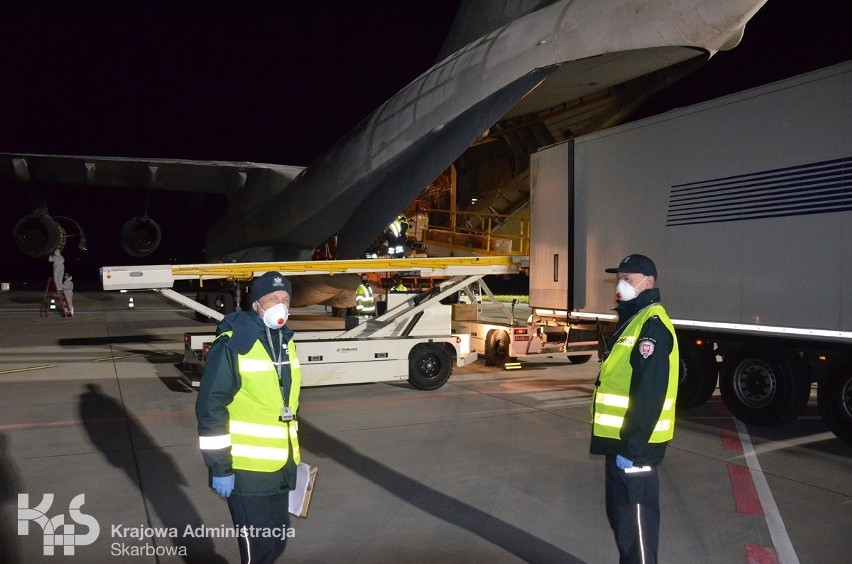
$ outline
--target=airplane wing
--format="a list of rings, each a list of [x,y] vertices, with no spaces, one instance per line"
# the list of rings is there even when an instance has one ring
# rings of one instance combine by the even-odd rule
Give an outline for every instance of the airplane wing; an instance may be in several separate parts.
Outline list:
[[[34,213],[21,219],[12,231],[17,246],[26,254],[36,257],[46,256],[64,241],[64,229],[48,212],[48,206],[40,193],[40,186],[53,184],[75,186],[104,187],[139,191],[164,190],[220,194],[247,206],[257,205],[265,195],[277,193],[302,171],[303,167],[245,162],[207,161],[29,154],[19,153],[0,153],[0,183],[17,184],[28,189]],[[159,229],[154,219],[146,217],[132,219],[120,235],[125,251],[132,256],[141,257],[153,252],[159,242]]]
[[[46,155],[15,153],[0,153],[0,182],[57,184],[97,186],[136,189],[170,190],[194,192],[217,193],[230,197],[247,189],[262,186],[268,189],[279,190],[302,171],[304,167],[246,162],[209,161],[56,155]]]

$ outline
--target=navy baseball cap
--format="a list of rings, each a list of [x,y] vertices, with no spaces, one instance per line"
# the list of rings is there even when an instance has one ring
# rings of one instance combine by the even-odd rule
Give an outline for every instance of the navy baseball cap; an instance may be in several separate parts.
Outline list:
[[[292,285],[288,279],[278,272],[270,271],[254,279],[251,286],[251,295],[254,301],[259,300],[268,294],[281,290],[285,291],[292,297]]]
[[[639,254],[631,254],[622,259],[618,267],[608,268],[604,270],[608,273],[636,273],[657,278],[657,270],[653,261],[646,256]]]

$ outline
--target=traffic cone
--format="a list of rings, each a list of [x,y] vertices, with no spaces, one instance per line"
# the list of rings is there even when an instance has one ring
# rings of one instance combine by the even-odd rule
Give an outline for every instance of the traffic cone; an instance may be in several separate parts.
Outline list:
[[[130,297],[129,300],[127,308],[132,310],[136,308],[135,307],[133,297]]]
[[[50,300],[50,305],[49,307],[50,311],[56,311],[57,309],[56,305],[55,300],[56,299],[52,298]]]

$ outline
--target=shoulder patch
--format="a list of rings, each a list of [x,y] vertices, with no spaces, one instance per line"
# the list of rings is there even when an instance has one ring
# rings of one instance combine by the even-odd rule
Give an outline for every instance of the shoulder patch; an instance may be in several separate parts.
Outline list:
[[[643,358],[647,359],[654,353],[656,344],[654,339],[648,338],[642,338],[638,343],[639,352]]]

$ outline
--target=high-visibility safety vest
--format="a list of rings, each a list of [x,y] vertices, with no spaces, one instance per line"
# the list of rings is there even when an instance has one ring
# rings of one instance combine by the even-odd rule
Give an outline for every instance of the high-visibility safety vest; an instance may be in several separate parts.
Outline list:
[[[371,316],[375,314],[376,308],[372,290],[370,286],[362,283],[358,288],[356,292],[356,314],[360,316]]]
[[[592,404],[593,426],[593,435],[607,438],[620,439],[620,433],[630,402],[629,394],[632,375],[630,360],[631,354],[644,324],[648,319],[657,316],[673,335],[673,347],[669,355],[669,366],[668,383],[663,408],[648,442],[659,443],[672,440],[675,421],[675,404],[679,373],[679,354],[673,326],[663,307],[658,304],[653,304],[638,312],[628,324],[612,348],[611,352],[601,367],[600,384],[595,391]]]
[[[399,237],[401,230],[401,225],[397,218],[388,226],[387,230],[389,230],[394,238]]]
[[[297,420],[281,421],[281,413],[284,403],[275,365],[259,339],[247,353],[238,355],[238,369],[241,380],[241,387],[227,408],[229,415],[229,435],[224,437],[201,437],[201,449],[231,447],[232,465],[234,469],[264,472],[273,472],[282,468],[288,460],[291,447],[293,462],[298,465],[300,461],[300,451],[297,432]],[[288,346],[291,382],[287,406],[293,414],[297,414],[301,382],[301,370],[294,342],[290,339]],[[217,336],[231,335],[231,330]]]

